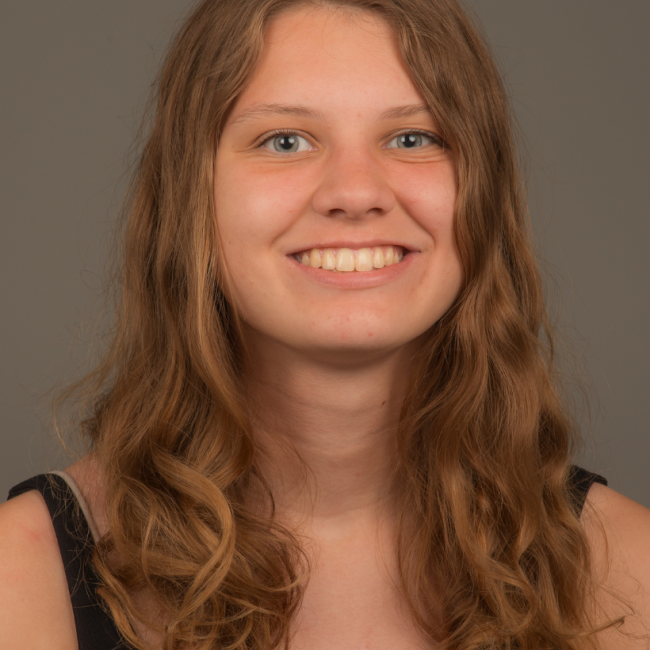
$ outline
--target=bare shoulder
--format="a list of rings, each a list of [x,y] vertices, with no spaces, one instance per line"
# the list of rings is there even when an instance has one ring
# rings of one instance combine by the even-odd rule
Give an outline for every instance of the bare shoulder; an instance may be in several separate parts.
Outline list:
[[[582,519],[592,550],[596,575],[602,585],[598,598],[598,605],[611,617],[626,615],[625,622],[618,631],[611,629],[602,634],[603,649],[631,650],[650,647],[650,509],[605,486],[596,483],[589,492]]]
[[[605,549],[600,546],[605,540],[601,535],[605,535],[609,548],[613,568],[621,569],[625,564],[639,580],[646,579],[646,586],[650,587],[650,509],[609,488],[596,483],[589,491],[583,521],[597,553],[602,553]]]
[[[38,492],[31,491],[0,505],[0,646],[5,650],[24,649],[73,650],[77,648],[74,619],[65,574],[55,534],[46,504]]]

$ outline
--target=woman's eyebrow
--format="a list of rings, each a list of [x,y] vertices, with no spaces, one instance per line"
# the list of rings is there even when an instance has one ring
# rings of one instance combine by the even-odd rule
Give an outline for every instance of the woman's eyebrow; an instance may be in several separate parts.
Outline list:
[[[380,119],[395,119],[416,116],[414,115],[427,114],[432,117],[432,110],[425,104],[412,104],[408,105],[398,106],[386,110],[380,115]]]
[[[255,104],[232,120],[232,124],[250,120],[271,115],[291,115],[319,119],[324,119],[324,115],[321,111],[304,106],[294,105],[288,105],[273,103],[268,104]]]
[[[324,120],[324,115],[320,110],[298,105],[289,105],[274,103],[266,104],[255,104],[233,119],[232,124],[243,122],[273,115],[289,115]],[[431,109],[425,104],[411,104],[389,108],[381,113],[379,119],[395,119],[415,116],[421,114],[427,114],[431,115]]]

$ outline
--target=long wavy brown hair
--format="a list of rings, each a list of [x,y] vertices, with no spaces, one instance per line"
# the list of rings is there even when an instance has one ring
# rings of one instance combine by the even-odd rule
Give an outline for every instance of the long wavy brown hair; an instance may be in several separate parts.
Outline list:
[[[274,520],[271,493],[266,514],[248,507],[250,491],[266,484],[257,468],[250,407],[241,378],[242,350],[237,317],[224,295],[213,200],[214,162],[222,123],[257,64],[267,23],[280,12],[309,3],[376,12],[394,28],[405,63],[455,155],[459,183],[454,229],[465,281],[456,303],[431,330],[412,376],[398,431],[400,461],[396,479],[401,503],[398,556],[402,593],[424,638],[447,649],[576,649],[594,629],[586,611],[593,589],[588,545],[567,490],[567,478],[576,438],[556,385],[551,339],[531,238],[509,111],[501,80],[484,40],[455,0],[206,0],[200,1],[173,43],[158,80],[154,114],[126,203],[116,326],[102,363],[80,386],[93,399],[82,426],[104,473],[110,531],[95,547],[93,562],[101,582],[100,594],[126,640],[136,648],[147,647],[135,630],[144,622],[162,633],[165,648],[269,649],[289,644],[292,619],[300,603],[309,567],[297,539]],[[151,621],[140,595],[152,597],[164,623]]]

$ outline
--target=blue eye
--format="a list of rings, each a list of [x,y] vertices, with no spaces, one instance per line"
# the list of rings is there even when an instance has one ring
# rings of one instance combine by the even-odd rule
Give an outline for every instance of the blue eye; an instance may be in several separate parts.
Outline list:
[[[305,138],[295,133],[278,133],[269,137],[260,145],[261,147],[277,153],[296,153],[310,150],[312,146]]]
[[[388,143],[387,148],[415,149],[426,146],[434,145],[443,146],[442,141],[435,136],[419,132],[412,132],[408,133],[404,133],[397,136]]]

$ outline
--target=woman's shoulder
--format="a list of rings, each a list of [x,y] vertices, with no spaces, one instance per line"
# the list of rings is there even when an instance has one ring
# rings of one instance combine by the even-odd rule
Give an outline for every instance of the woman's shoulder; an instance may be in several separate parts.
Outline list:
[[[612,553],[616,548],[621,558],[631,561],[638,567],[639,579],[645,569],[650,575],[650,509],[606,486],[595,483],[589,491],[583,516],[583,522],[586,531],[595,549],[606,539]]]
[[[629,650],[648,647],[648,634],[650,630],[650,509],[604,485],[594,484],[589,491],[582,517],[583,525],[591,547],[596,578],[600,586],[597,597],[597,605],[610,617],[627,616],[620,630],[610,629],[602,634],[602,642],[605,649]]]
[[[0,505],[0,646],[5,650],[24,649],[72,650],[77,648],[75,625],[65,572],[50,514],[43,497],[36,491],[28,491]]]

